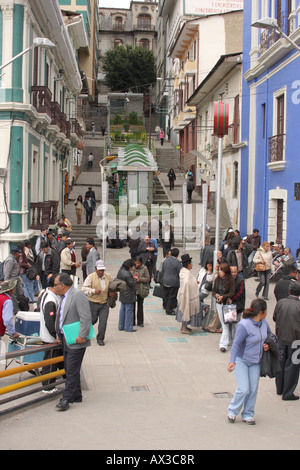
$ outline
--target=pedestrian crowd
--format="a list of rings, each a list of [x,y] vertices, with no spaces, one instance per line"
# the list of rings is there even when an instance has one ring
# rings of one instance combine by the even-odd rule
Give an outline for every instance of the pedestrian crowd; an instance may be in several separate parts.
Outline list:
[[[104,262],[100,257],[93,238],[89,237],[81,251],[81,262],[77,260],[74,241],[71,237],[72,227],[67,218],[63,217],[54,230],[42,229],[33,247],[28,239],[12,247],[11,252],[1,265],[0,278],[3,282],[0,287],[0,335],[4,336],[5,331],[15,339],[19,336],[14,329],[13,316],[20,310],[28,310],[30,303],[37,303],[37,311],[41,311],[40,336],[45,344],[60,342],[61,348],[45,353],[46,358],[64,354],[64,365],[55,366],[66,370],[66,387],[57,409],[63,411],[67,410],[70,403],[81,401],[80,369],[86,348],[90,343],[90,327],[98,322],[96,341],[99,346],[105,346],[105,337],[110,308],[115,308],[118,297],[120,304],[118,330],[128,332],[136,332],[135,326],[144,327],[144,300],[153,288],[153,295],[162,299],[162,306],[166,315],[172,315],[181,326],[181,334],[192,335],[195,327],[210,333],[220,333],[219,349],[223,354],[231,347],[228,371],[234,370],[238,386],[235,394],[228,408],[228,420],[233,423],[241,410],[243,420],[249,424],[255,424],[254,411],[260,375],[275,377],[276,390],[283,400],[295,400],[300,398],[294,394],[299,378],[299,361],[294,361],[300,334],[300,288],[297,265],[289,249],[261,240],[257,229],[250,235],[242,238],[239,232],[229,227],[216,251],[214,238],[209,238],[209,226],[205,234],[206,245],[201,251],[198,276],[193,276],[193,258],[187,253],[180,255],[179,249],[175,247],[174,232],[168,221],[163,223],[156,217],[132,231],[126,227],[120,245],[129,249],[129,257],[123,262],[114,280],[107,270]],[[273,317],[275,324],[275,336],[271,331],[266,319],[271,276],[278,277],[274,291],[277,302]],[[256,299],[246,309],[246,282],[251,275],[258,277]],[[76,322],[80,323],[75,342],[68,345],[65,335],[65,326]],[[55,391],[55,378],[43,381],[46,394]],[[158,268],[157,261],[159,245],[163,250],[163,259]],[[210,295],[217,307],[212,310],[207,302]],[[82,287],[78,288],[79,268],[82,272],[83,282]],[[54,370],[54,365],[43,370],[43,375]]]

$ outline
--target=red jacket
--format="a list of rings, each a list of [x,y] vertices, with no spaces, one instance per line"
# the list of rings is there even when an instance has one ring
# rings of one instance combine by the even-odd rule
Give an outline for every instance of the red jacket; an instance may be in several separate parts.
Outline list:
[[[10,299],[10,298],[7,294],[3,293],[5,294],[0,294],[0,335],[1,337],[4,336],[6,330],[6,326],[4,324],[2,316],[3,308],[3,306],[6,300]]]

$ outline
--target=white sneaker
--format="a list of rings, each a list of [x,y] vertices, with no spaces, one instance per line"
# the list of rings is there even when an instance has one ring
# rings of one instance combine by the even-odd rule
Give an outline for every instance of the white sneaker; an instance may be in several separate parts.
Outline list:
[[[256,423],[254,419],[255,418],[250,418],[246,419],[243,419],[244,422],[249,425],[255,425]]]
[[[236,419],[236,416],[232,415],[228,413],[227,416],[228,420],[230,423],[234,423]]]
[[[51,394],[57,392],[58,390],[55,386],[54,388],[46,390],[42,390],[43,393],[47,394]]]

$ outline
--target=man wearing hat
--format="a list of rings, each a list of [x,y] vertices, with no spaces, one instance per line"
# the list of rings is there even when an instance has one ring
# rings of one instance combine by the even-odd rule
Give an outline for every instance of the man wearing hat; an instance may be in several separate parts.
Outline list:
[[[109,312],[108,302],[108,289],[111,278],[111,275],[106,272],[106,268],[104,263],[101,259],[95,262],[95,271],[91,274],[88,275],[83,284],[82,290],[87,296],[89,301],[92,319],[92,324],[95,325],[99,318],[98,329],[98,333],[96,337],[98,345],[104,346],[104,340]]]
[[[15,315],[19,310],[18,298],[24,297],[24,290],[23,283],[20,276],[20,271],[19,258],[22,253],[21,249],[17,246],[13,246],[11,249],[11,253],[4,261],[3,267],[4,281],[11,280],[16,281],[16,284],[13,296],[14,311]]]
[[[19,337],[19,334],[15,332],[13,320],[13,301],[12,297],[15,291],[16,281],[11,280],[7,280],[1,283],[0,290],[0,344],[1,342],[1,338],[6,332],[15,339]]]

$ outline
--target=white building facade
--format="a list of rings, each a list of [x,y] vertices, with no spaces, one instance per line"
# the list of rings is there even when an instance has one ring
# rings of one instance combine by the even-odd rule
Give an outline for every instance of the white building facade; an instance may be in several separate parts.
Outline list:
[[[39,37],[48,38],[56,47],[49,49],[38,47],[33,48],[4,68],[0,80],[0,137],[2,145],[0,156],[0,180],[1,184],[0,201],[0,258],[4,259],[10,251],[10,244],[29,239],[38,234],[41,228],[55,223],[63,211],[66,186],[74,174],[74,150],[81,139],[80,126],[76,117],[77,97],[82,87],[82,82],[77,63],[72,33],[66,26],[57,0],[41,0],[37,2],[33,0],[0,0],[0,63],[4,64],[21,52],[32,46],[35,39]]]

